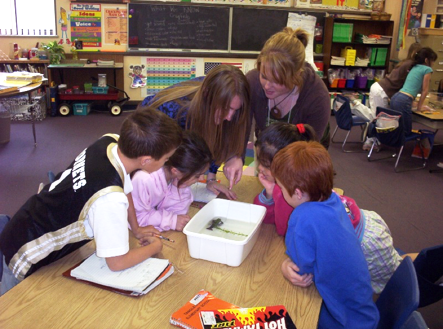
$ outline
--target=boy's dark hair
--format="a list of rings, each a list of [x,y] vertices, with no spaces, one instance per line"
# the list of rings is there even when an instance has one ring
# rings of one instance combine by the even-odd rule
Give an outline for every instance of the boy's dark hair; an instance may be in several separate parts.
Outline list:
[[[127,157],[133,159],[143,156],[150,156],[156,160],[158,160],[167,153],[180,145],[182,140],[182,130],[176,121],[170,118],[165,114],[158,110],[147,107],[142,107],[133,113],[122,123],[118,145],[121,152]]]
[[[261,131],[255,144],[257,152],[257,160],[259,164],[266,168],[270,168],[271,166],[272,160],[277,152],[293,142],[300,141],[307,141],[316,140],[315,130],[309,124],[297,124],[297,125],[281,122],[275,122]]]
[[[426,59],[428,59],[428,61],[436,61],[436,60],[438,56],[432,49],[428,47],[424,47],[417,52],[414,59],[415,60],[415,64],[426,64]],[[428,63],[429,65],[431,64],[429,63]]]
[[[328,199],[332,193],[333,183],[333,168],[332,161],[327,150],[319,143],[314,141],[306,142],[302,141],[293,143],[279,151],[273,160],[271,168],[272,174],[284,187],[290,195],[294,194],[296,189],[308,194],[311,201],[324,201]]]
[[[212,159],[212,156],[208,146],[203,138],[197,133],[189,131],[185,131],[183,134],[183,138],[182,142],[175,152],[165,164],[165,167],[171,168],[173,167],[180,171],[184,175],[178,182],[178,187],[193,176],[206,170]]]

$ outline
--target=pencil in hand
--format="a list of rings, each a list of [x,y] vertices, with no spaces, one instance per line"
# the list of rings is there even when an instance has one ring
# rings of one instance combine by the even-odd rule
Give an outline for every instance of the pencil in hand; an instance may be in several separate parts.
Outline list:
[[[173,240],[158,234],[153,234],[154,236],[167,241],[172,242],[174,243],[175,241]]]

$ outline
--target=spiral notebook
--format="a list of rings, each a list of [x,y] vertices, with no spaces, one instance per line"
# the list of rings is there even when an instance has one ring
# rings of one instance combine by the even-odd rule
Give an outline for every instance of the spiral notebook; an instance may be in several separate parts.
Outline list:
[[[141,296],[146,294],[157,286],[167,278],[174,272],[174,268],[167,259],[150,258],[128,269],[120,271],[111,271],[108,267],[104,258],[97,257],[95,253],[75,267],[63,273],[64,276],[107,290],[121,294],[136,297]]]
[[[239,308],[235,305],[220,299],[214,296],[210,292],[202,290],[190,300],[182,307],[177,311],[172,314],[170,318],[170,323],[178,327],[186,329],[203,329],[201,322],[200,317],[200,311],[204,310],[223,309],[228,309]]]

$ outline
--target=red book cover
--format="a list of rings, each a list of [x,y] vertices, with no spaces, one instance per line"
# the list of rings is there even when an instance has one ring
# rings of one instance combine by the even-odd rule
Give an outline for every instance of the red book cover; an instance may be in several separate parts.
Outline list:
[[[170,319],[170,323],[176,326],[187,329],[203,329],[200,319],[199,315],[201,310],[214,309],[234,309],[239,307],[235,305],[220,299],[214,296],[210,292],[202,290],[183,306],[178,310],[171,315]]]
[[[248,308],[225,309],[209,310],[204,310],[200,311],[200,317],[203,329],[221,329],[219,328],[233,329],[296,329],[295,325],[286,309],[283,305],[278,305],[276,306],[272,306]]]

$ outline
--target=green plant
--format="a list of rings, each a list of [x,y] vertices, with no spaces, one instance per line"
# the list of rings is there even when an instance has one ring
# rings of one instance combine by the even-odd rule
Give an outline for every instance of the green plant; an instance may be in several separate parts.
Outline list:
[[[50,64],[60,64],[61,60],[66,58],[65,53],[63,46],[58,44],[57,41],[52,41],[47,44],[43,45],[43,48],[49,51]]]

